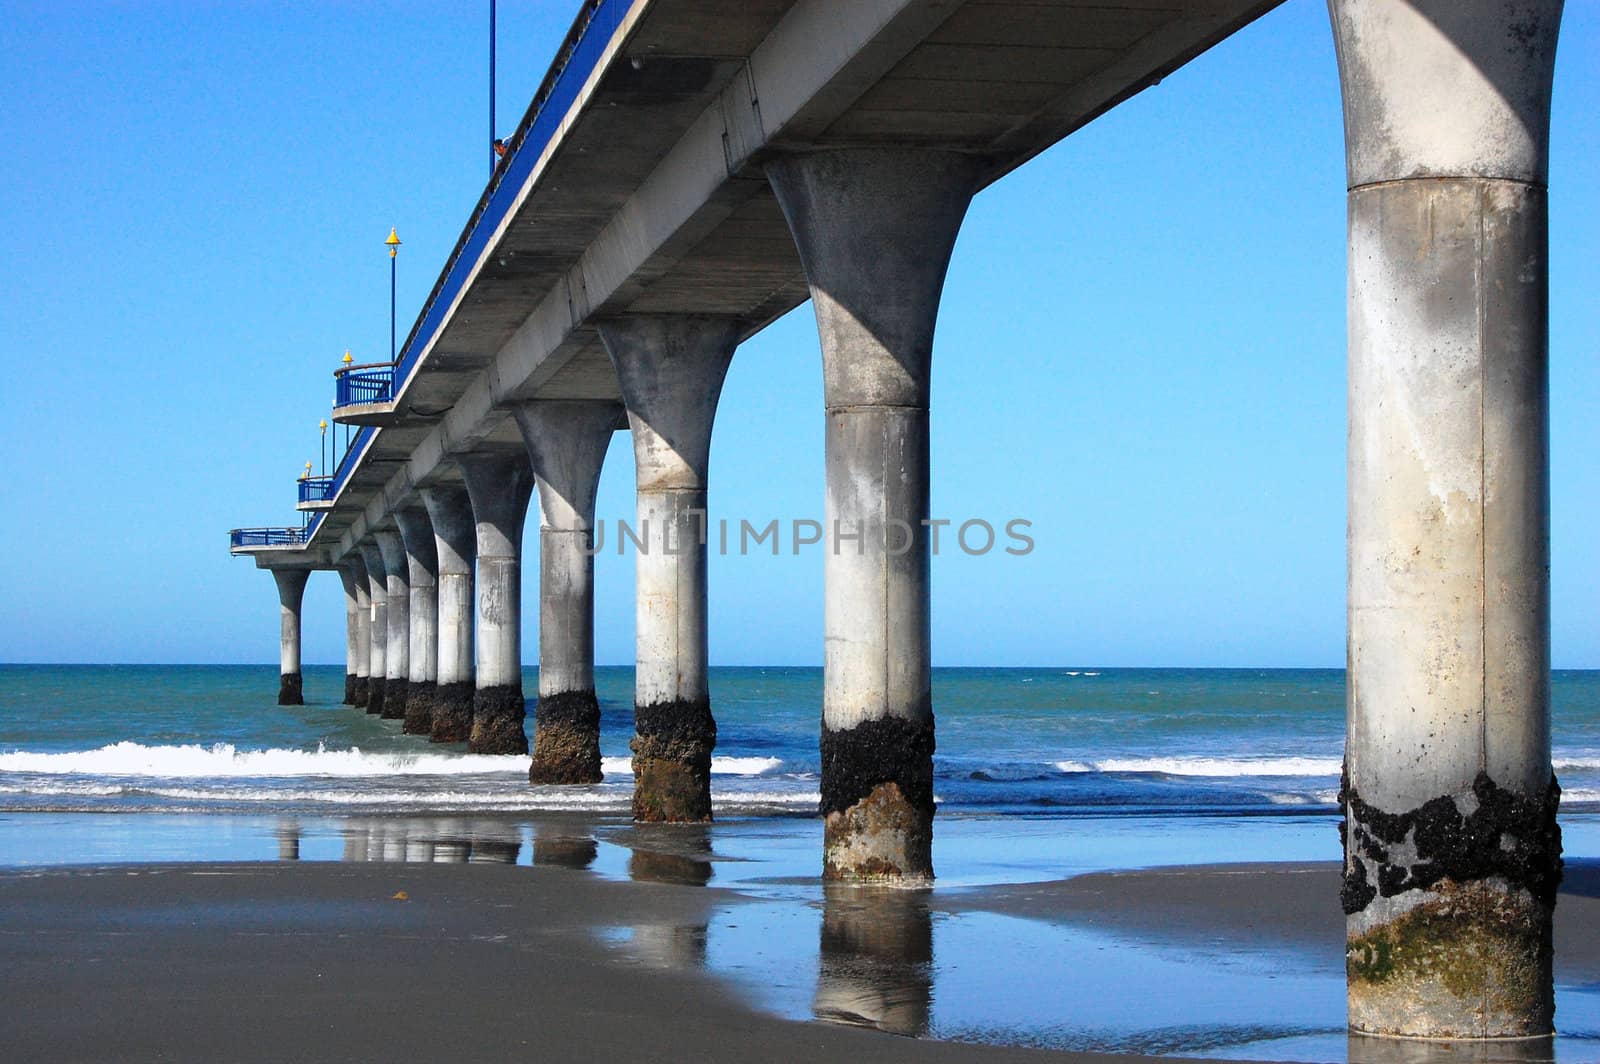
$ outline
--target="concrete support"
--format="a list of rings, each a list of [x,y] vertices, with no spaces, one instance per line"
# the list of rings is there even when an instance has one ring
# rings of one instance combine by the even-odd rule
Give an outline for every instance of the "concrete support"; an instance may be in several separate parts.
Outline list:
[[[426,511],[421,505],[399,509],[395,515],[405,550],[409,590],[408,683],[402,730],[404,734],[431,735],[438,656],[437,557],[434,533]]]
[[[737,319],[691,316],[632,316],[600,324],[599,331],[618,374],[633,436],[637,481],[637,533],[644,545],[636,553],[636,667],[633,816],[640,821],[710,821],[710,763],[716,737],[707,684],[706,479],[713,419],[725,375],[743,328]]]
[[[485,452],[459,458],[474,513],[477,543],[477,588],[476,686],[469,749],[472,753],[519,754],[529,751],[523,725],[525,715],[520,656],[520,562],[523,527],[535,479],[525,453]]]
[[[366,560],[358,549],[347,554],[345,560],[355,581],[355,679],[355,695],[349,705],[365,707],[371,684],[371,660],[373,656],[373,599],[370,588],[370,580],[366,574]]]
[[[474,568],[477,539],[470,497],[460,484],[442,484],[421,490],[434,534],[437,565],[437,666],[430,739],[434,742],[465,742],[470,736],[473,714],[474,682]]]
[[[1331,0],[1344,98],[1349,191],[1348,720],[1344,809],[1349,1019],[1353,1031],[1437,1039],[1540,1037],[1552,1031],[1551,918],[1562,866],[1549,732],[1547,257],[1546,177],[1549,100],[1561,0]]]
[[[386,701],[386,649],[388,644],[386,571],[382,553],[375,540],[369,538],[358,545],[368,577],[370,613],[368,625],[369,635],[369,677],[365,708],[369,715],[383,715]]]
[[[824,878],[910,882],[931,877],[934,726],[930,689],[928,498],[928,404],[932,339],[944,277],[959,228],[981,172],[981,161],[958,153],[861,148],[786,156],[769,163],[768,175],[797,243],[809,284],[821,339],[826,411],[825,629],[821,807],[825,820]]]
[[[277,705],[303,705],[301,662],[301,609],[304,589],[311,571],[304,569],[273,569],[272,574],[276,584],[280,601],[280,686]]]
[[[337,568],[345,596],[347,646],[345,684],[343,704],[352,706],[364,704],[369,648],[366,628],[368,607],[364,588],[365,568],[358,558],[351,556],[343,560]]]
[[[384,719],[403,720],[409,693],[410,616],[409,611],[409,570],[403,539],[396,528],[375,531],[374,537],[382,554],[385,569],[387,602],[385,665],[385,697],[380,715]]]
[[[514,411],[528,449],[540,496],[540,643],[539,688],[530,783],[592,784],[601,781],[600,710],[594,688],[593,526],[596,491],[609,440],[623,420],[623,408],[615,402],[582,400],[542,400],[521,404]]]

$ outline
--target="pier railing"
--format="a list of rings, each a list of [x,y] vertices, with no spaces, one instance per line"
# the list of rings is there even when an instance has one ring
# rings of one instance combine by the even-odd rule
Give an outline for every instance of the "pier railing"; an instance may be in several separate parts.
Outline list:
[[[341,407],[390,401],[394,394],[395,368],[389,363],[344,368],[336,371],[336,394],[335,407]]]
[[[620,28],[634,0],[585,0],[553,64],[508,143],[506,153],[495,170],[404,342],[393,365],[351,366],[336,373],[336,406],[393,401],[438,333],[493,237],[515,204],[520,191],[561,129],[562,120],[578,97]],[[379,430],[365,424],[351,437],[328,489],[330,498],[336,495],[353,474]],[[232,532],[234,546],[269,545],[252,537],[272,533],[286,537],[281,545],[305,545],[316,532],[324,515],[319,514],[303,529],[243,529]],[[242,544],[236,537],[242,534],[253,538]]]
[[[311,524],[305,527],[266,527],[234,529],[230,531],[230,547],[236,548],[245,547],[300,546],[307,542],[317,525]]]
[[[322,502],[333,500],[335,493],[335,478],[331,475],[304,477],[298,481],[298,499],[299,503]]]
[[[560,133],[564,116],[580,94],[624,20],[634,0],[586,0],[515,133],[508,139],[506,155],[501,159],[395,360],[389,396],[353,402],[387,401],[400,393],[423,353],[437,335],[493,237],[518,200],[518,195],[549,145]]]

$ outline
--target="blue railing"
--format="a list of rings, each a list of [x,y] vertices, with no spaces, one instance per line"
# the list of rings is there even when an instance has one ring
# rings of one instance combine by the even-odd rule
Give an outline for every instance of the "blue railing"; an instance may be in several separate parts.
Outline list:
[[[298,482],[298,499],[299,503],[331,501],[334,497],[334,476],[317,476],[315,477],[303,477]]]
[[[353,473],[361,457],[377,430],[371,427],[361,427],[350,441],[345,452],[342,456],[333,478],[331,493],[335,496]]]
[[[336,373],[336,397],[335,406],[342,407],[359,404],[386,402],[394,397],[394,367],[385,366],[381,368],[354,370],[341,370]]]
[[[312,524],[302,528],[288,527],[271,527],[234,529],[230,531],[230,547],[267,546],[297,546],[305,543],[317,525]]]
[[[634,0],[586,0],[555,60],[508,145],[508,149],[475,208],[400,351],[394,369],[381,371],[390,374],[391,396],[398,395],[425,350],[443,324],[451,306],[545,150],[559,131],[561,122],[621,25]],[[351,441],[334,475],[330,493],[335,496],[349,479],[378,430],[370,426],[360,428]],[[309,539],[321,522],[321,514],[307,526],[305,538]],[[340,405],[345,405],[344,393],[339,394]]]
[[[394,374],[395,394],[399,393],[421,355],[438,332],[481,255],[510,210],[541,155],[560,130],[561,122],[621,25],[634,0],[587,0],[518,128],[508,142],[507,153],[496,170],[398,355]]]

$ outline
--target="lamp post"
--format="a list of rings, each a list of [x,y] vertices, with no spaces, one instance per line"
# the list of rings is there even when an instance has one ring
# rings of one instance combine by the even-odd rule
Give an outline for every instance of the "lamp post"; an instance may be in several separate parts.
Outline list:
[[[343,354],[342,364],[347,376],[353,362],[353,356],[348,348]],[[348,452],[350,440],[350,427],[348,423],[345,424],[345,435],[346,449]],[[337,397],[332,404],[335,409],[339,404]],[[347,381],[345,387],[349,386]]]
[[[327,421],[324,419],[319,419],[319,453],[321,461],[321,475],[327,476],[328,452],[326,436],[327,426]]]
[[[396,363],[398,357],[396,331],[396,268],[397,252],[402,243],[396,230],[393,226],[385,244],[389,250],[389,255],[391,262],[391,362]]]
[[[489,25],[489,120],[491,147],[491,176],[497,167],[500,155],[496,147],[498,143],[498,136],[496,128],[496,0],[490,0]]]

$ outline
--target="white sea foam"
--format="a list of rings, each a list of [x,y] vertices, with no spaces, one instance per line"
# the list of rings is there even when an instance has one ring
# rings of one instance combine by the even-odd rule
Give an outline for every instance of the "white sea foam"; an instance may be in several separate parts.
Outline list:
[[[1102,772],[1107,773],[1152,773],[1181,776],[1214,777],[1258,776],[1339,776],[1343,764],[1339,758],[1292,757],[1227,758],[1199,757],[1156,757],[1152,758],[1114,758],[1095,761],[1066,760],[1055,763],[1055,768],[1062,773]]]
[[[783,766],[782,759],[769,757],[713,757],[711,770],[713,775],[758,776],[770,774]],[[602,761],[602,771],[607,777],[632,774],[632,763],[630,757],[604,757]]]
[[[528,758],[516,755],[487,755],[467,757],[441,753],[367,753],[358,748],[302,750],[283,749],[241,750],[231,744],[151,746],[126,741],[92,750],[54,753],[11,751],[0,753],[0,771],[43,774],[183,778],[227,778],[311,776],[334,777],[518,774],[527,773]]]
[[[92,750],[51,753],[12,751],[0,753],[0,772],[91,776],[183,778],[232,778],[448,776],[526,775],[528,763],[526,755],[463,755],[439,753],[370,753],[357,748],[302,750],[283,749],[241,750],[230,744],[150,746],[133,742],[122,742]],[[781,768],[782,759],[766,757],[713,758],[712,774],[758,777]],[[632,774],[629,758],[604,758],[603,771],[608,775]]]
[[[409,789],[355,785],[322,789],[239,785],[86,784],[72,779],[52,778],[24,786],[0,785],[0,795],[27,795],[31,800],[24,808],[37,808],[40,800],[137,797],[146,809],[200,809],[227,806],[279,805],[394,810],[533,812],[545,811],[620,812],[630,808],[631,787],[525,788],[513,790]],[[820,799],[818,792],[789,792],[769,790],[736,791],[713,795],[713,808],[729,810],[757,808],[800,811],[813,811]],[[0,797],[0,809],[8,806]]]

